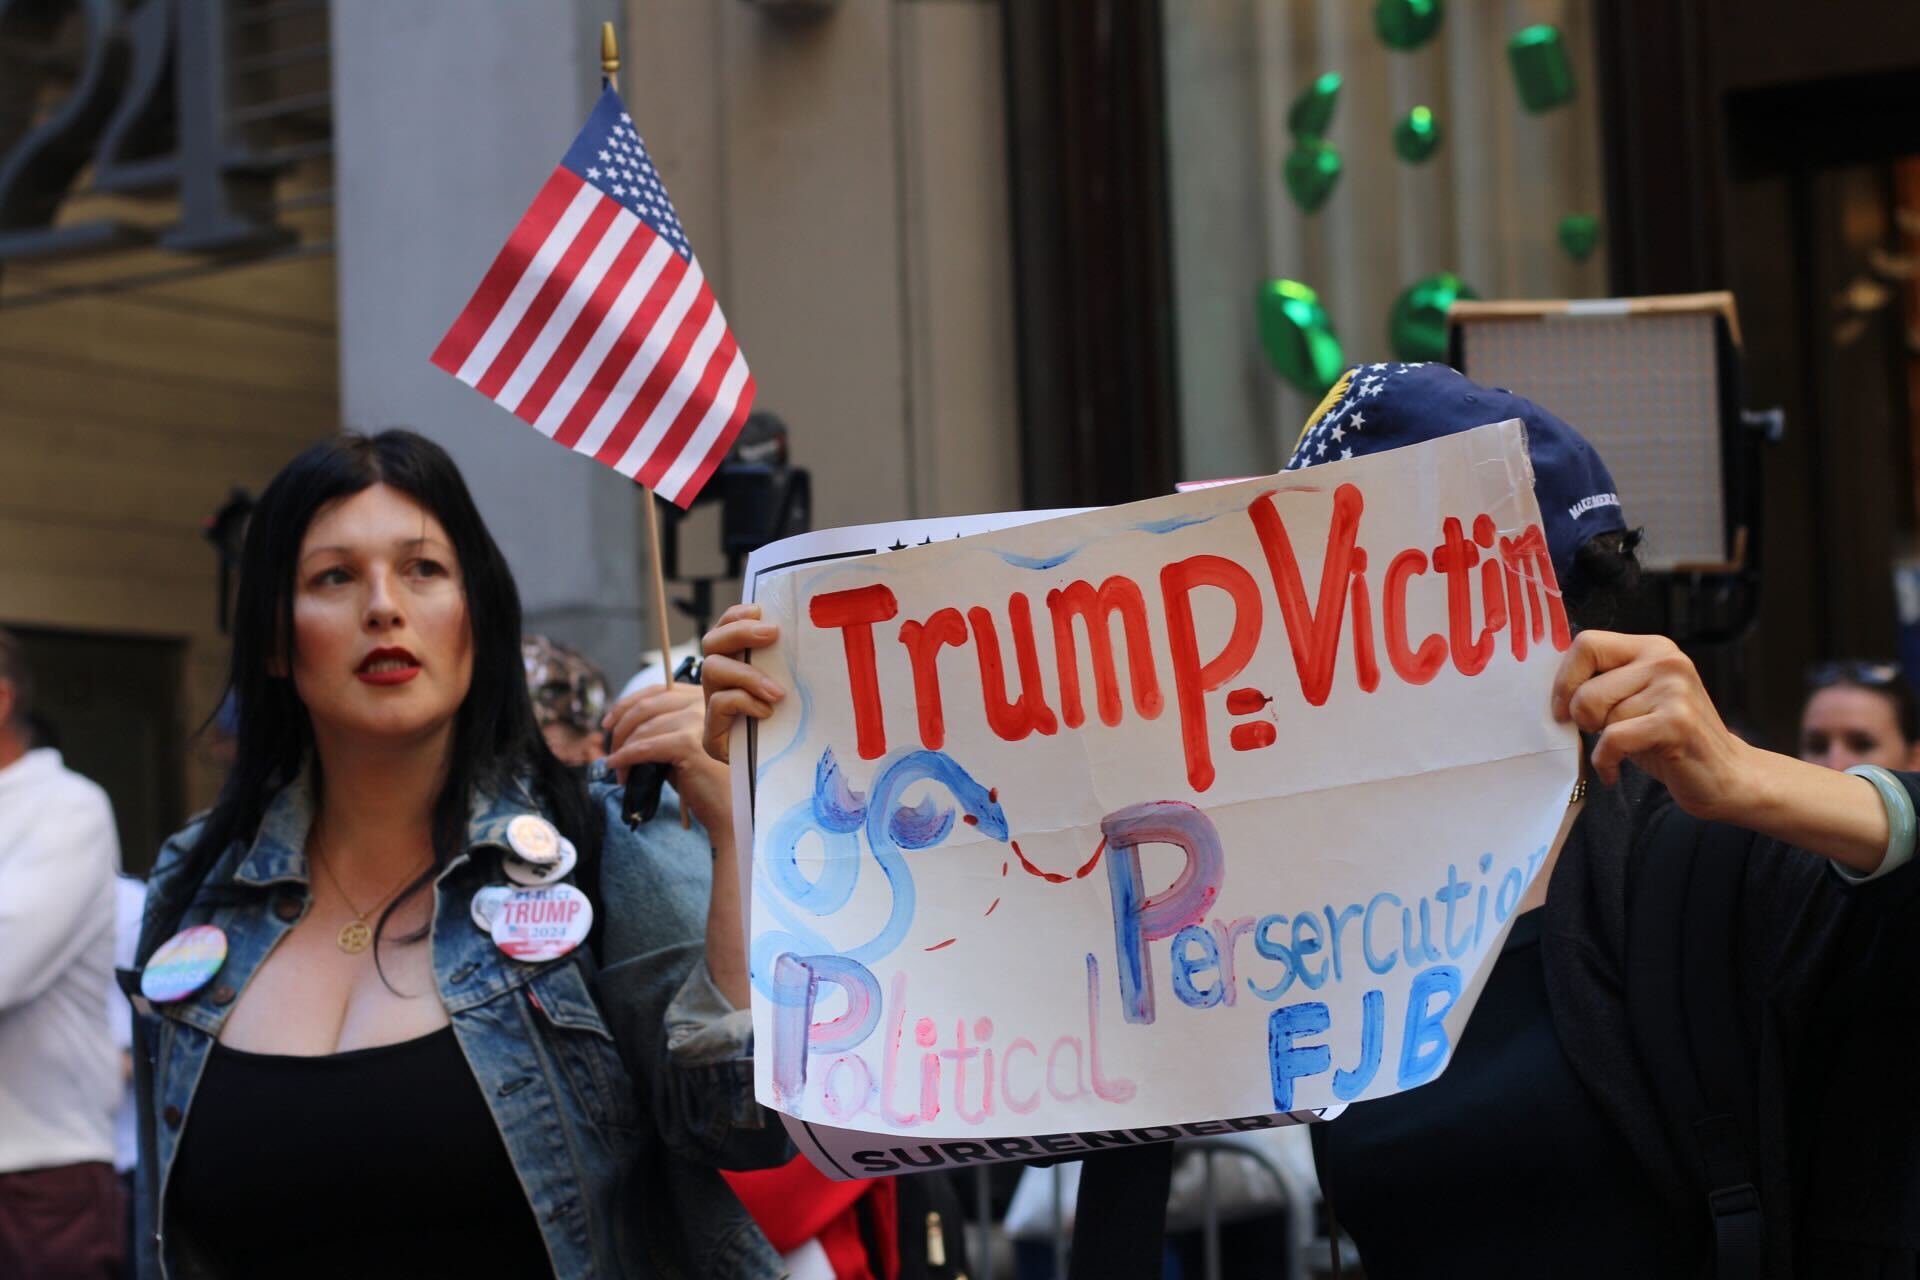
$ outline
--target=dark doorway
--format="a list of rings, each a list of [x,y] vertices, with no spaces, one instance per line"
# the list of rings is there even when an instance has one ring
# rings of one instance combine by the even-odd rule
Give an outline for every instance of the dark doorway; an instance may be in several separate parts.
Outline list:
[[[9,627],[22,641],[37,688],[34,708],[69,767],[104,787],[114,807],[125,872],[145,876],[162,841],[183,823],[184,736],[180,700],[184,644],[170,639],[17,627]]]
[[[1744,339],[1745,406],[1783,408],[1786,434],[1761,460],[1763,564],[1759,618],[1749,641],[1695,654],[1719,701],[1768,747],[1791,747],[1808,663],[1836,656],[1894,656],[1898,642],[1894,566],[1912,554],[1915,529],[1915,318],[1920,308],[1908,270],[1920,245],[1920,184],[1913,179],[1920,153],[1920,7],[1851,0],[1810,5],[1788,0],[1605,0],[1595,10],[1606,121],[1611,288],[1621,296],[1729,288],[1737,300]]]
[[[1821,79],[1729,93],[1724,101],[1729,163],[1726,267],[1746,326],[1748,402],[1786,408],[1788,435],[1766,460],[1764,505],[1770,548],[1760,619],[1750,653],[1750,708],[1774,746],[1792,742],[1807,663],[1828,657],[1897,657],[1894,565],[1911,553],[1914,531],[1913,436],[1907,303],[1913,238],[1902,226],[1920,216],[1920,205],[1903,210],[1900,171],[1920,163],[1920,113],[1893,108],[1920,92],[1920,70]]]

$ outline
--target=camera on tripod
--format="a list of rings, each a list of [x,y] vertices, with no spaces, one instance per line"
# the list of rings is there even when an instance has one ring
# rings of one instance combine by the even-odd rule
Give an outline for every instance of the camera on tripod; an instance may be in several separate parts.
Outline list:
[[[771,541],[808,531],[811,526],[811,485],[808,471],[791,465],[788,426],[770,411],[750,414],[728,454],[686,512],[665,503],[661,550],[666,578],[689,587],[691,594],[672,603],[695,621],[697,631],[703,634],[712,622],[713,583],[739,578],[748,554]],[[718,507],[718,548],[725,570],[717,572],[682,572],[682,538],[690,538],[703,508]]]

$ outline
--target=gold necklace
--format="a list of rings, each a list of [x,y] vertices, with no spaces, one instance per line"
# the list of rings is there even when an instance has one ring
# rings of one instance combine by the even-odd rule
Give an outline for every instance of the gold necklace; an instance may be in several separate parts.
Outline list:
[[[336,945],[344,953],[356,955],[365,951],[372,942],[373,931],[367,920],[368,914],[381,908],[413,878],[409,876],[397,884],[364,912],[355,906],[326,861],[314,859],[329,882],[355,916],[354,920],[341,926],[336,936]]]

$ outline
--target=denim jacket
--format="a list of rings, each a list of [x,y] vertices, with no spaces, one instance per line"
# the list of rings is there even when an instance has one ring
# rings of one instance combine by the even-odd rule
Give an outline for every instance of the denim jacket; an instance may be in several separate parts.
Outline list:
[[[619,818],[619,789],[600,768],[589,785],[604,814],[605,850],[599,892],[585,885],[605,923],[598,965],[585,945],[560,960],[529,964],[506,957],[470,920],[474,891],[497,880],[508,822],[534,808],[523,798],[475,797],[466,848],[437,878],[430,941],[436,984],[463,1054],[494,1116],[559,1277],[721,1277],[768,1280],[785,1274],[778,1257],[715,1170],[773,1165],[791,1155],[781,1126],[753,1100],[750,1016],[732,1008],[710,979],[702,949],[712,861],[703,829],[681,830],[671,791],[657,818],[636,834]],[[250,846],[237,842],[217,859],[203,887],[184,883],[182,859],[199,830],[192,824],[164,845],[153,873],[137,958],[141,965],[174,929],[212,922],[227,933],[228,959],[203,989],[141,1015],[135,1086],[141,1104],[137,1215],[141,1277],[191,1280],[214,1275],[200,1250],[167,1220],[166,1187],[204,1064],[231,1008],[273,946],[303,918],[311,905],[304,841],[311,819],[311,792],[304,779],[277,795]]]

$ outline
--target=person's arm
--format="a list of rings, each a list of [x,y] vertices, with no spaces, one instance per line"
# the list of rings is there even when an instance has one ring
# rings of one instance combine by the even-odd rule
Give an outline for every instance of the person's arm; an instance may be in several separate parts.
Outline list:
[[[703,744],[705,715],[702,689],[693,685],[678,683],[639,689],[614,705],[604,721],[616,745],[605,764],[619,772],[641,763],[664,762],[670,766],[670,780],[686,808],[707,832],[712,851],[713,887],[707,909],[705,959],[714,985],[736,1009],[748,1006],[749,990],[728,769],[708,755]]]
[[[601,1009],[665,1144],[685,1158],[722,1168],[745,1169],[780,1163],[792,1154],[783,1129],[754,1099],[753,1030],[742,973],[735,998],[723,990],[711,967],[728,943],[714,941],[717,921],[732,919],[732,936],[739,937],[738,902],[716,890],[711,836],[697,823],[683,830],[671,799],[655,820],[634,831],[621,816],[621,791],[608,774],[597,773],[596,792],[606,833],[600,886],[605,922],[598,986]]]
[[[1599,737],[1590,759],[1597,774],[1611,786],[1624,759],[1663,783],[1679,807],[1695,817],[1739,826],[1827,858],[1857,875],[1877,871],[1886,853],[1890,831],[1886,808],[1870,781],[1755,747],[1729,732],[1713,706],[1690,659],[1666,637],[1586,631],[1576,636],[1553,687],[1554,716]]]
[[[0,859],[0,1014],[41,995],[101,934],[113,931],[111,879],[119,861],[117,837],[109,805],[97,791],[62,786],[52,795],[34,798],[42,808],[25,837]]]

